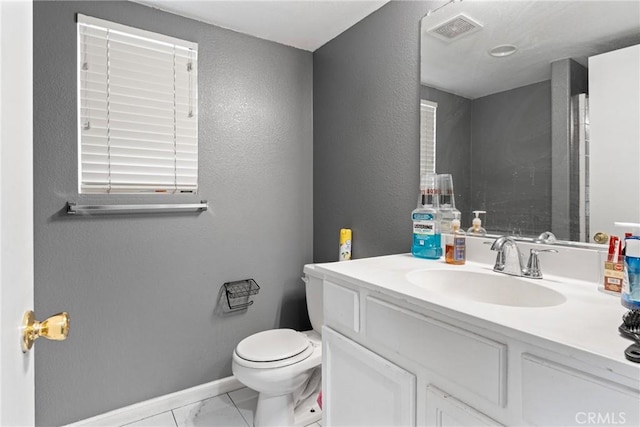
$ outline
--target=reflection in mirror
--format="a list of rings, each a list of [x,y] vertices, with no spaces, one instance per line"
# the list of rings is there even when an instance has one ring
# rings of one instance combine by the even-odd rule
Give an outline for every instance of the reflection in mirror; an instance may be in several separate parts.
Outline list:
[[[552,231],[559,239],[587,242],[598,232],[621,235],[625,231],[614,228],[614,221],[640,222],[640,49],[640,1],[501,1],[465,0],[444,2],[421,20],[421,99],[437,105],[434,142],[437,153],[435,166],[438,173],[453,173],[457,207],[463,214],[463,228],[471,222],[471,210],[487,210],[485,226],[490,233],[506,233],[524,236],[536,236],[545,231]],[[624,52],[624,59],[612,58],[604,52]]]

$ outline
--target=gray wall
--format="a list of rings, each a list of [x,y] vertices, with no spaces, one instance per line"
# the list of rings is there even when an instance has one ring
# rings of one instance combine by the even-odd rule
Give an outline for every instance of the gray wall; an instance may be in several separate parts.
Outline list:
[[[260,330],[282,326],[301,328],[308,327],[301,274],[302,265],[312,261],[312,54],[126,2],[35,2],[34,9],[35,308],[38,319],[66,309],[71,315],[71,331],[65,343],[39,341],[36,347],[36,419],[38,426],[63,424],[230,375],[232,350],[241,339]],[[200,188],[198,196],[77,196],[76,73],[76,12],[199,42],[199,140]],[[63,212],[66,201],[116,203],[193,201],[207,199],[211,210],[200,214],[127,215],[105,217],[67,217]],[[218,292],[224,281],[253,277],[262,287],[254,305],[245,313],[223,316],[216,312]]]
[[[338,256],[338,234],[341,227],[353,228],[353,257],[358,258],[387,254],[409,252],[411,244],[411,211],[415,209],[419,187],[419,19],[438,2],[415,2],[395,1],[389,3],[333,40],[314,52],[314,193],[314,258],[316,262],[336,261]]]
[[[473,206],[471,204],[471,159],[472,139],[471,126],[472,100],[440,90],[422,85],[421,90],[421,99],[433,101],[438,103],[436,118],[437,141],[436,146],[436,173],[452,173],[454,185],[456,207],[461,213],[461,220],[462,228],[466,230],[471,223]]]
[[[487,210],[487,219],[484,224],[491,232],[519,233],[525,235],[537,235],[542,231],[551,229],[551,118],[550,114],[551,98],[550,82],[546,81],[471,100],[426,86],[421,87],[421,98],[438,102],[437,123],[437,169],[439,173],[453,173],[457,207],[462,213],[463,228],[470,226],[473,210]]]
[[[487,210],[487,221],[483,224],[493,232],[513,233],[531,236],[551,228],[551,97],[550,80],[475,99],[472,103],[471,205],[474,210]]]

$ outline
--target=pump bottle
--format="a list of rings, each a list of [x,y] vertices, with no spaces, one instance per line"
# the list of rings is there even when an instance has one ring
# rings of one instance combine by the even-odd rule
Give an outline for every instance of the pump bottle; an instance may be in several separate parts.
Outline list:
[[[412,212],[413,230],[413,236],[412,253],[415,257],[429,259],[439,259],[442,255],[441,239],[438,208],[439,202],[437,180],[437,175],[433,174],[429,174],[421,176],[420,195],[418,201],[417,208]]]
[[[445,234],[445,260],[447,264],[461,265],[465,264],[466,258],[466,233],[460,229],[460,223],[459,214],[451,221],[452,229],[451,234]]]
[[[472,226],[467,230],[467,234],[473,236],[485,236],[487,232],[485,228],[482,227],[482,222],[479,216],[481,213],[486,215],[486,211],[477,210],[472,213],[476,216],[472,221]]]

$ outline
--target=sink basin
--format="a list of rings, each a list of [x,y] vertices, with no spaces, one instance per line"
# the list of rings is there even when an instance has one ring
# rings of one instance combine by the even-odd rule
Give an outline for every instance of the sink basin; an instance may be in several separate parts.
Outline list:
[[[435,269],[433,270],[416,270],[407,274],[407,280],[411,283],[437,293],[450,297],[465,300],[506,306],[525,307],[549,307],[559,305],[566,301],[565,296],[554,290],[541,285],[535,280],[505,275],[501,273]]]

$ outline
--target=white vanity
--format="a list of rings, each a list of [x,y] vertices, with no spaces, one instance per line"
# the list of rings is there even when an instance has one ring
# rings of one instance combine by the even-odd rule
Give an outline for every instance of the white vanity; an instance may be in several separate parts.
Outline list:
[[[480,262],[468,262],[463,266],[450,266],[443,262],[418,259],[408,254],[315,265],[324,276],[323,378],[324,426],[390,426],[421,425],[448,426],[515,425],[565,426],[574,425],[640,425],[640,365],[626,361],[623,351],[632,342],[620,336],[617,330],[624,310],[618,298],[599,292],[595,282],[598,272],[599,254],[594,251],[556,247],[560,252],[543,259],[544,280],[516,278],[492,271],[494,256],[480,239],[469,239],[470,251]],[[580,280],[558,276],[564,271]],[[587,276],[593,276],[594,282],[584,281]]]

